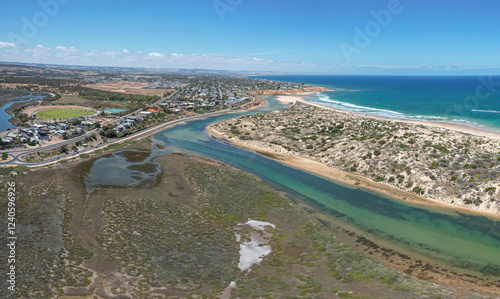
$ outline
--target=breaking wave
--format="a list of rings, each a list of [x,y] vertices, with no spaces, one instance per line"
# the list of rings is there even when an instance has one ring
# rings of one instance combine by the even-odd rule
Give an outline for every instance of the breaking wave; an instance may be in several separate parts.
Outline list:
[[[491,113],[500,113],[500,111],[494,110],[478,110],[474,109],[470,111],[476,112]]]
[[[315,103],[320,104],[344,111],[355,113],[377,116],[385,118],[390,118],[410,120],[431,121],[443,122],[464,125],[483,130],[489,131],[492,129],[485,126],[467,119],[455,118],[432,115],[410,115],[403,113],[386,109],[382,109],[358,105],[333,99],[327,95],[320,93],[316,93],[317,98],[309,98],[308,100]],[[490,113],[500,113],[500,111],[492,110],[473,110],[471,111]],[[491,131],[497,131],[496,129]]]

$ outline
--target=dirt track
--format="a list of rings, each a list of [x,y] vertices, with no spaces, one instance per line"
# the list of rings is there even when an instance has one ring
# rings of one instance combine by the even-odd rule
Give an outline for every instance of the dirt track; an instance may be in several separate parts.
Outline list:
[[[144,88],[149,85],[141,82],[123,81],[113,81],[111,82],[92,84],[88,85],[85,87],[101,90],[120,93],[127,94],[131,94],[151,96],[155,95],[161,96],[170,89],[150,89]]]

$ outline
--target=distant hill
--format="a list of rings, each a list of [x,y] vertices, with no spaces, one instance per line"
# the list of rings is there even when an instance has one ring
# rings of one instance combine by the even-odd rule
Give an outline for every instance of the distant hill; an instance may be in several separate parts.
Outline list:
[[[286,74],[290,75],[292,73],[272,72],[251,72],[223,70],[201,69],[177,69],[155,68],[120,67],[104,66],[94,66],[72,65],[45,64],[13,62],[4,62],[0,61],[0,66],[19,66],[39,68],[58,69],[78,71],[90,71],[113,72],[157,73],[168,74],[191,74],[230,75],[242,75],[246,76],[255,75],[281,75]]]

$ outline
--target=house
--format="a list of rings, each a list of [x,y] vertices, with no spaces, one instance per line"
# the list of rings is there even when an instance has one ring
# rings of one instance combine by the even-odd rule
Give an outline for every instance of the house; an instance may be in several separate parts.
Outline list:
[[[123,121],[123,123],[128,125],[131,126],[135,125],[136,123],[136,121],[131,119],[127,119]]]
[[[150,116],[152,113],[153,112],[145,111],[141,111],[140,114],[146,116]]]
[[[57,134],[62,138],[66,136],[67,134],[67,132],[65,131],[60,129],[60,130],[57,131]]]
[[[7,144],[9,144],[13,142],[13,139],[9,137],[5,137],[1,139],[2,143]]]
[[[9,132],[11,133],[7,134],[7,137],[12,138],[10,139],[14,140],[22,136],[21,134],[13,132]]]
[[[90,121],[86,120],[88,121],[82,121],[81,123],[82,125],[86,125],[91,126],[95,124],[95,123],[94,121]]]
[[[28,136],[33,136],[33,130],[31,129],[24,128],[20,129],[20,132],[25,135]]]
[[[88,126],[84,126],[80,125],[81,126],[76,126],[75,128],[78,134],[82,133],[87,130],[88,130],[89,127]]]
[[[61,123],[59,126],[61,130],[66,130],[70,129],[70,125],[65,123]]]

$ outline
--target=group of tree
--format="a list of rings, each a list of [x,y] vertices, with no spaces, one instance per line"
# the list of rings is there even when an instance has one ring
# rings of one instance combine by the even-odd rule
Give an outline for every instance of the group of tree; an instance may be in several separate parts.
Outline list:
[[[104,137],[111,138],[117,137],[117,133],[116,132],[113,128],[113,126],[109,125],[105,125],[99,130],[99,134]]]

